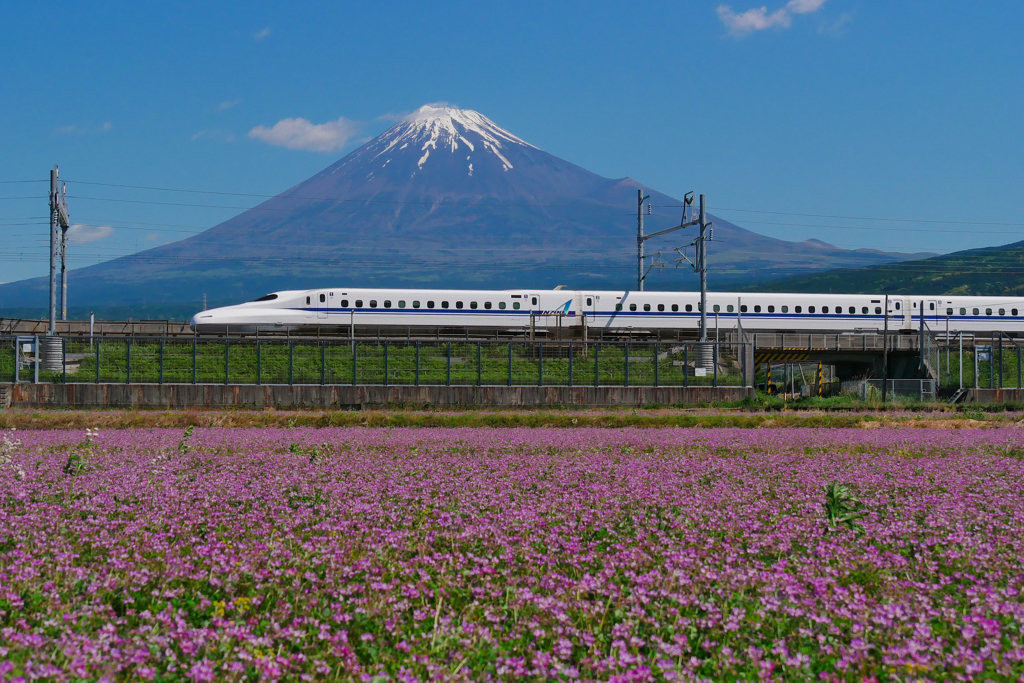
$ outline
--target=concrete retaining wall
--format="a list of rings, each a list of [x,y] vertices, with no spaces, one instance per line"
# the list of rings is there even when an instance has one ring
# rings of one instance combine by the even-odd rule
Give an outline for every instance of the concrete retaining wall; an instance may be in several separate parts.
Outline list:
[[[650,387],[482,386],[418,386],[281,385],[259,386],[254,385],[126,384],[9,384],[12,407],[147,408],[183,409],[198,408],[301,408],[358,408],[383,405],[486,406],[623,406],[705,404],[710,402],[737,401],[754,394],[753,388],[733,387]]]

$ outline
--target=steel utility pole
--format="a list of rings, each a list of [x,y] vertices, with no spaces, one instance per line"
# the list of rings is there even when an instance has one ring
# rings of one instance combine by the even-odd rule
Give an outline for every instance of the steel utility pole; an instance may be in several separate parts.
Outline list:
[[[889,296],[885,295],[884,310],[885,315],[884,320],[883,349],[883,374],[882,399],[883,405],[886,401],[887,393],[888,371],[888,312]]]
[[[48,335],[52,336],[56,333],[57,303],[57,262],[60,257],[62,239],[66,241],[66,232],[69,226],[66,195],[59,190],[58,175],[58,168],[56,163],[50,173],[50,191],[49,196],[50,218],[50,233],[49,318]]]
[[[701,194],[699,200],[699,234],[697,244],[697,268],[700,279],[700,341],[704,342],[708,341],[707,334],[706,298],[707,292],[707,270],[706,253],[707,231],[710,224],[706,219],[705,195]]]
[[[645,275],[644,270],[644,242],[646,241],[644,237],[643,216],[643,202],[651,197],[649,195],[644,197],[642,189],[638,189],[637,193],[638,201],[637,208],[637,234],[638,254],[637,287],[638,291],[643,291]]]

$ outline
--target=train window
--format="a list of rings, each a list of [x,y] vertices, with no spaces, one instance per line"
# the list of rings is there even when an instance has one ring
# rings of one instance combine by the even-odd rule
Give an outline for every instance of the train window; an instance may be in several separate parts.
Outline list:
[[[445,301],[442,301],[441,304],[441,308],[445,309],[449,308],[449,302]]]
[[[895,304],[895,308],[896,310],[900,310],[901,306],[901,304],[900,302],[896,302]]]
[[[959,315],[966,315],[966,309],[964,308],[960,308],[959,311]]]
[[[1000,308],[998,312],[1000,316],[1006,315],[1005,314],[1005,309]]]
[[[593,304],[593,299],[591,298],[587,298],[586,303],[587,306],[592,306]]]
[[[415,309],[419,309],[421,305],[421,302],[415,299],[412,303],[412,307]]]
[[[490,302],[485,302],[484,304],[484,308],[488,310],[492,308],[492,303]]]
[[[391,304],[392,304],[391,300],[385,300],[384,303],[384,308],[391,308]]]
[[[848,310],[849,313],[851,314],[855,314],[856,312],[856,307],[852,306],[850,306]]]
[[[637,305],[635,304],[630,304],[630,311],[636,311],[637,309]]]
[[[644,304],[643,309],[645,311],[650,311],[651,309],[651,305],[649,304]]]
[[[991,308],[987,308],[986,311],[986,315],[992,315],[992,310]]]
[[[713,311],[716,313],[720,312],[720,306],[716,304],[714,305],[713,306]]]
[[[815,306],[809,306],[808,308],[808,312],[812,314],[815,313]]]
[[[538,302],[537,297],[532,297],[532,305],[537,305]]]
[[[278,294],[268,294],[253,301],[257,302],[268,301],[274,300],[278,298]]]
[[[474,301],[470,303],[470,308],[473,309],[477,309],[478,307],[478,303]]]
[[[934,302],[930,302],[929,305],[929,310],[935,310],[935,306]]]
[[[617,303],[616,306],[615,310],[617,311],[621,311],[623,310],[623,306],[621,303]]]
[[[802,307],[798,305],[794,307],[794,312],[799,314],[800,313],[802,312]]]
[[[362,308],[363,305],[363,301],[361,300],[356,300],[355,303],[355,307],[358,308]]]
[[[376,308],[377,306],[377,301],[375,300],[370,300],[369,304],[369,308]]]
[[[674,312],[678,312],[679,308],[678,304],[672,304],[671,306],[671,310]]]
[[[1017,316],[1018,314],[1018,309],[1011,309],[1011,315],[1013,316]]]
[[[506,302],[499,302],[498,307],[499,305],[499,309],[504,310],[506,309]]]
[[[321,293],[319,296],[319,301],[322,303],[326,301],[326,297],[325,294]]]
[[[747,305],[741,305],[740,307],[740,311],[741,313],[745,313],[749,310],[748,309]]]
[[[309,305],[311,304],[311,299],[308,295],[306,298],[306,304]]]
[[[976,316],[979,315],[980,312],[978,308],[973,308],[972,311],[973,311],[972,315]]]
[[[520,309],[520,302],[513,302],[513,309],[518,310]]]
[[[686,312],[692,312],[693,308],[692,304],[687,304],[685,307]]]
[[[761,311],[761,306],[759,305],[755,305],[754,308],[754,312],[756,313],[760,313]]]
[[[660,312],[665,310],[665,305],[663,304],[658,304],[657,309]]]
[[[433,309],[435,306],[435,302],[433,301],[428,301],[427,304],[427,308],[429,309]]]
[[[347,299],[343,299],[341,302],[341,306],[344,308],[347,308],[348,306],[348,301]]]
[[[822,308],[822,312],[823,314],[827,314],[829,311],[829,307],[827,306],[823,306]]]
[[[947,308],[946,311],[946,315],[953,315],[954,312],[952,308]]]
[[[402,300],[398,300],[398,308],[403,309],[406,307],[406,301]]]
[[[774,305],[770,305],[766,308],[769,313],[773,313],[775,312],[775,308]]]
[[[464,305],[462,301],[457,301],[456,304],[456,309],[462,309]]]
[[[788,310],[789,312],[788,306],[783,305],[785,306],[781,306],[781,312],[784,313],[788,313]]]
[[[868,307],[862,307],[861,312],[861,313],[866,315],[867,313],[868,315],[869,311]]]
[[[875,308],[875,314],[877,315],[882,313],[882,311],[881,307],[877,306]]]
[[[734,306],[732,305],[727,305],[727,312],[733,312],[734,310]]]

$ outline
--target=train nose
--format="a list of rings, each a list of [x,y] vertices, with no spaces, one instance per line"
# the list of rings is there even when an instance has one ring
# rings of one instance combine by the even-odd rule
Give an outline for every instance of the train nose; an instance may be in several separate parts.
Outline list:
[[[205,312],[198,313],[193,316],[190,322],[191,326],[194,328],[198,326],[207,325],[211,324],[215,322],[214,314],[209,311],[203,311]]]

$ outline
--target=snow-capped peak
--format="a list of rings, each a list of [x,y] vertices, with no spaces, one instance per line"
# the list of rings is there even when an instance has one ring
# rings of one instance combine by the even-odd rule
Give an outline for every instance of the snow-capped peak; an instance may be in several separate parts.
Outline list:
[[[471,153],[479,151],[493,154],[499,158],[506,171],[514,167],[502,152],[509,144],[537,148],[498,126],[489,119],[476,111],[451,107],[444,104],[427,104],[414,111],[380,137],[380,141],[385,144],[375,158],[385,155],[392,150],[410,147],[423,153],[417,164],[420,169],[429,159],[431,152],[446,148],[454,154],[462,145]],[[472,176],[472,164],[468,170]]]

